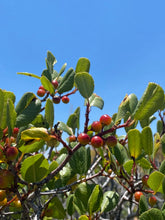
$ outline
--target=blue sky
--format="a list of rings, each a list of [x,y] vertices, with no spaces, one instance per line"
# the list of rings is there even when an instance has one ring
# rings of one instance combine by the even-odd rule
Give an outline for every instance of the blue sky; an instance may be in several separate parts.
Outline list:
[[[55,66],[55,70],[59,71],[62,65],[66,62],[68,68],[72,67],[75,68],[77,61],[80,57],[87,57],[91,63],[90,73],[93,77],[95,81],[95,92],[103,98],[105,102],[103,111],[93,108],[90,120],[97,120],[101,115],[106,113],[111,115],[116,112],[120,103],[126,94],[134,93],[140,98],[149,82],[155,82],[164,87],[165,83],[165,0],[144,0],[133,1],[129,0],[113,0],[93,1],[85,0],[81,1],[77,0],[30,0],[26,1],[16,0],[1,0],[0,5],[0,88],[15,92],[17,102],[25,92],[30,91],[35,93],[40,85],[39,80],[15,74],[18,72],[28,72],[40,75],[45,67],[45,59],[48,49],[54,54],[58,62]],[[83,99],[77,93],[74,97],[72,96],[69,105],[62,104],[55,109],[55,114],[56,120],[62,120],[65,122],[68,116],[79,106],[83,108]],[[82,119],[84,113],[82,110]]]

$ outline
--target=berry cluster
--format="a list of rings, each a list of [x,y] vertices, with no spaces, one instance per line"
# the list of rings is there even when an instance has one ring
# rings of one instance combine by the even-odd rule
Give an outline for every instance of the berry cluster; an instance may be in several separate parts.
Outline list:
[[[94,148],[98,148],[104,146],[104,144],[108,145],[110,147],[114,147],[117,143],[117,139],[115,136],[111,135],[109,137],[105,138],[102,137],[102,132],[104,127],[110,125],[112,121],[112,119],[109,115],[105,114],[100,117],[99,121],[94,121],[91,125],[91,130],[85,133],[84,132],[79,134],[77,138],[74,136],[70,136],[69,138],[69,142],[72,142],[78,140],[79,143],[83,145],[86,145],[90,143]],[[91,136],[87,133],[91,131],[96,133],[95,134],[95,135],[91,137],[89,137]]]
[[[70,101],[68,96],[66,95],[62,96],[54,95],[56,96],[52,96],[52,99],[53,103],[58,104],[59,104],[62,99],[62,101],[65,105],[66,104],[70,102],[68,101]],[[45,95],[46,93],[47,95],[47,90],[45,89],[43,85],[41,85],[38,90],[37,93],[38,96],[40,97],[44,97]],[[55,91],[58,87],[58,83],[59,84],[57,80],[53,80],[52,82],[52,86],[53,84]]]

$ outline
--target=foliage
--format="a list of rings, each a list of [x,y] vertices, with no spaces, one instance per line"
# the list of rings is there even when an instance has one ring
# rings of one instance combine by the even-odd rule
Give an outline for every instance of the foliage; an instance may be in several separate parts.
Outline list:
[[[38,96],[31,92],[25,93],[15,106],[15,95],[11,92],[0,89],[0,215],[0,219],[82,219],[122,219],[129,217],[139,216],[139,219],[152,219],[158,217],[164,220],[165,212],[164,198],[165,194],[165,122],[164,118],[165,98],[164,90],[157,83],[149,83],[140,100],[133,94],[125,96],[114,116],[100,115],[101,120],[98,127],[90,122],[89,117],[95,107],[102,109],[104,105],[103,99],[95,93],[94,80],[90,72],[90,61],[86,58],[80,58],[75,69],[70,68],[66,71],[66,62],[58,73],[54,68],[57,61],[53,54],[48,51],[46,61],[46,68],[40,76],[30,73],[17,73],[23,75],[33,77],[41,82],[40,92],[36,92]],[[66,122],[60,121],[55,125],[54,120],[54,109],[58,108],[58,104],[65,97],[70,97],[78,92],[84,99],[84,107],[86,111],[84,118],[84,122],[80,125],[80,106],[71,114]],[[158,200],[154,207],[150,206],[148,199],[153,193]],[[150,125],[155,118],[157,112],[157,130],[154,135]],[[135,192],[143,192],[139,202],[135,201],[134,196]],[[123,128],[126,130],[122,136],[118,136],[118,130]],[[142,182],[142,177],[148,175],[147,183]],[[95,138],[91,145],[91,140],[95,135],[100,138]],[[1,199],[1,190],[6,196]],[[65,103],[69,103],[69,98],[67,98]],[[101,139],[101,146],[97,141]],[[81,142],[79,134],[86,134],[81,136]],[[83,137],[87,138],[84,143]]]

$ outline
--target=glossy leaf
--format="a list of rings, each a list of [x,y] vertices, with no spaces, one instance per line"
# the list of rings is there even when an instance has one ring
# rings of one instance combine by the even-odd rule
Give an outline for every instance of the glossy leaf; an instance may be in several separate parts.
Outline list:
[[[25,72],[17,72],[17,74],[24,75],[35,78],[40,79],[40,77],[34,74]]]
[[[62,179],[62,184],[65,186],[70,179],[74,176],[74,173],[71,167],[67,166],[66,166],[58,173],[60,173],[61,181]]]
[[[137,160],[137,162],[141,168],[142,167],[144,169],[148,169],[152,168],[151,163],[144,157],[140,158],[142,159]]]
[[[118,144],[113,148],[114,152],[114,154],[116,158],[120,165],[123,165],[124,163],[128,158],[127,153],[124,147],[120,143],[116,143]]]
[[[76,73],[75,78],[75,82],[80,93],[84,98],[88,98],[93,94],[94,88],[94,81],[92,77],[89,73],[85,72],[79,72],[81,73]]]
[[[26,109],[28,105],[32,102],[32,100],[36,98],[35,94],[31,92],[28,92],[26,93],[22,96],[20,100],[16,106],[15,110],[16,110],[18,116],[23,110],[25,110]]]
[[[60,70],[58,76],[58,77],[62,75],[62,74],[65,70],[67,65],[67,63],[64,63],[64,64]]]
[[[42,127],[32,127],[28,129],[23,131],[21,134],[21,139],[25,141],[35,140],[39,140],[41,139],[45,140],[45,141],[49,139],[49,135],[47,131],[48,130]]]
[[[67,121],[67,125],[72,128],[73,132],[74,134],[75,132],[76,127],[78,129],[79,129],[79,125],[80,115],[80,107],[78,107],[73,114],[70,115]]]
[[[118,109],[117,117],[116,118],[115,123],[116,123],[121,120],[121,119],[125,117],[125,116],[128,111],[131,115],[134,110],[138,102],[137,98],[135,94],[129,94],[131,95],[126,95],[120,105]]]
[[[141,140],[141,135],[139,131],[140,130],[134,129],[133,129],[129,131],[128,134],[128,146],[131,157],[135,158],[135,159],[139,157],[142,151]]]
[[[161,145],[161,139],[159,133],[155,133],[154,136],[154,150],[153,155],[155,158],[155,156]]]
[[[74,68],[70,68],[66,73],[60,82],[60,83],[57,90],[59,94],[61,94],[70,90],[73,88],[74,80],[75,73],[73,69]]]
[[[159,166],[159,171],[165,175],[165,161],[164,159],[161,163],[160,168]]]
[[[118,203],[119,199],[119,194],[116,192],[110,191],[108,191],[104,193],[102,202],[101,207],[101,213],[105,212],[109,212],[111,210],[115,208]]]
[[[101,187],[98,185],[96,185],[93,190],[89,198],[88,203],[88,208],[90,215],[93,213],[98,211],[99,209],[100,211],[102,199],[103,197],[103,193]]]
[[[79,58],[79,59],[76,66],[76,72],[75,70],[76,73],[81,72],[88,72],[89,74],[90,67],[90,63],[89,59],[82,57],[83,58]]]
[[[140,197],[139,206],[139,213],[140,215],[146,211],[148,210],[148,205],[146,197],[143,195]]]
[[[65,210],[62,204],[62,203],[58,197],[56,197],[58,196],[54,197],[48,205],[48,206],[45,211],[45,215],[48,216],[50,216],[50,211],[51,213],[51,218],[56,219],[65,219],[66,215]]]
[[[38,150],[39,150],[44,146],[45,142],[46,141],[40,140],[41,141],[37,141],[33,140],[35,141],[30,142],[32,141],[23,144],[20,148],[19,146],[19,150],[24,153],[29,153],[38,152]]]
[[[16,118],[17,114],[16,114],[13,102],[11,99],[8,99],[7,104],[7,118],[8,134],[10,138],[12,135],[16,120]]]
[[[142,214],[141,216],[140,214],[139,220],[156,220],[154,219],[164,220],[163,217],[163,216],[160,210],[156,208],[151,208],[153,209],[150,209]]]
[[[93,184],[88,184],[84,182],[84,183],[79,184],[75,192],[74,197],[73,203],[74,203],[75,208],[80,215],[85,214],[88,210],[87,208],[88,200],[91,194],[93,189],[96,186]]]
[[[32,183],[37,182],[43,179],[46,175],[48,173],[49,165],[48,161],[44,158],[43,154],[37,154],[33,156],[30,156],[27,158],[22,162],[21,171],[21,175],[23,179],[29,183],[32,182]]]
[[[86,215],[82,215],[77,219],[80,220],[89,220],[89,219]]]
[[[125,162],[123,166],[125,170],[128,174],[131,174],[131,172],[133,165],[133,160],[129,160]]]
[[[158,110],[161,108],[162,103],[164,99],[164,92],[162,88],[158,85],[154,83],[149,83],[149,84],[142,97],[139,101],[135,110],[134,114],[134,118],[137,120],[141,120],[145,118],[149,118],[152,115]]]
[[[76,151],[70,160],[69,163],[74,172],[80,174],[80,175],[85,174],[86,174],[89,168],[90,168],[91,162],[90,148],[80,148],[77,152]]]
[[[70,194],[67,199],[66,202],[67,212],[71,217],[75,211],[74,204],[73,203],[74,195],[72,194]]]
[[[151,128],[147,126],[148,127],[143,128],[142,132],[141,133],[142,146],[146,154],[151,155],[152,155],[153,151],[153,139],[152,132]]]
[[[162,192],[162,183],[165,176],[164,174],[158,171],[153,171],[155,172],[151,173],[147,182],[147,183],[152,190],[156,193],[157,192]]]
[[[52,101],[49,97],[46,101],[45,108],[45,116],[46,120],[48,123],[50,128],[54,127],[53,126],[54,120],[54,106]]]
[[[94,106],[99,108],[102,109],[103,109],[104,103],[103,99],[99,96],[94,93],[90,96],[89,101],[90,106]],[[87,100],[85,100],[85,106],[87,104]]]
[[[63,122],[59,122],[58,127],[58,129],[63,131],[70,135],[74,135],[73,134],[72,128],[71,128],[64,123]]]
[[[161,141],[162,151],[165,156],[165,135],[164,133],[161,137]]]
[[[1,102],[3,102],[2,106],[1,107],[1,111],[2,115],[0,116],[1,118],[0,123],[0,127],[3,129],[7,127],[7,104],[8,100],[11,100],[14,104],[15,100],[15,95],[11,92],[10,92],[3,90],[3,91],[2,93],[2,89],[0,95],[2,95]],[[2,94],[3,92],[3,96]]]
[[[157,131],[161,136],[161,134],[163,130],[163,122],[160,120],[158,120],[157,123]]]
[[[17,117],[16,122],[16,127],[20,127],[28,125],[31,121],[32,122],[39,113],[41,109],[41,101],[38,99],[34,98]]]
[[[55,93],[54,86],[53,85],[46,76],[42,76],[41,79],[40,79],[43,86],[46,90],[50,92],[50,94],[54,95]]]

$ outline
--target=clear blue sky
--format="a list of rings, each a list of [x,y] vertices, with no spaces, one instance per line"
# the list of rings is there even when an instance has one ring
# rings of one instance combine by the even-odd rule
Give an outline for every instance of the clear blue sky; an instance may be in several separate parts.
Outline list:
[[[83,0],[30,0],[26,1],[18,0],[5,0],[0,2],[0,88],[15,92],[18,101],[25,92],[29,91],[36,92],[40,84],[38,80],[15,74],[18,72],[28,72],[40,75],[45,67],[45,58],[48,49],[55,55],[58,62],[55,66],[55,70],[59,71],[62,65],[67,62],[67,68],[71,67],[75,68],[77,60],[81,57],[86,57],[90,59],[91,63],[90,73],[95,80],[95,92],[104,99],[105,105],[103,111],[93,108],[93,115],[89,118],[96,121],[100,115],[104,113],[112,114],[117,112],[118,106],[126,94],[135,93],[139,99],[147,86],[148,82],[155,82],[165,87],[165,0],[143,0],[134,1],[130,0],[105,0],[101,1]],[[83,100],[79,95],[75,95],[67,106],[63,104],[57,107],[55,114],[56,120],[62,120],[65,122],[67,117],[79,106],[83,107]]]

